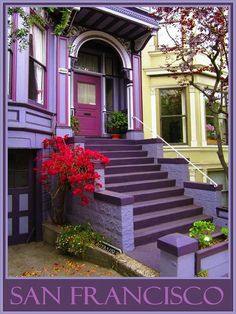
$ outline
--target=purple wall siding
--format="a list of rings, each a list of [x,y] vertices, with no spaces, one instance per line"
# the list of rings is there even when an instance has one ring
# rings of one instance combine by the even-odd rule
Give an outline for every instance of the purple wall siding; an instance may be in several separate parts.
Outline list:
[[[68,51],[67,38],[62,37],[58,37],[57,44],[57,53],[58,51],[57,58],[57,125],[60,126],[68,126],[68,109],[69,111],[68,104],[68,73],[61,73],[59,72],[59,68],[67,69],[68,71]]]
[[[142,111],[142,102],[141,87],[142,89],[141,80],[141,57],[138,55],[133,55],[133,61],[132,59],[133,67],[133,94],[134,112],[134,116],[135,116],[141,120],[142,120],[143,116]],[[141,123],[140,123],[135,120],[134,123],[134,129],[137,130],[142,130],[142,126]]]

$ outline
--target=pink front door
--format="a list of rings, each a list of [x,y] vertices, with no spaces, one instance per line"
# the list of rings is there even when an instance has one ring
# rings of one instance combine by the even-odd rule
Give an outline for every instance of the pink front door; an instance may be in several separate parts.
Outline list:
[[[100,77],[84,75],[80,74],[75,74],[74,87],[74,99],[75,115],[79,118],[80,124],[80,135],[93,136],[101,136],[101,108]]]

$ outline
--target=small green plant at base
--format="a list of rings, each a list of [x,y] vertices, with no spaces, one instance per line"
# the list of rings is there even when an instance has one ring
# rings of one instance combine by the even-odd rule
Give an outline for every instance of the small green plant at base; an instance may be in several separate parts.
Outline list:
[[[56,242],[56,248],[65,254],[75,255],[78,256],[83,257],[89,245],[94,244],[95,244],[100,241],[104,241],[106,239],[101,235],[99,234],[94,231],[93,230],[90,224],[88,223],[89,224],[79,225],[68,225],[63,227],[62,230],[58,236]]]
[[[201,247],[202,248],[208,247],[208,246],[212,245],[212,241],[213,239],[211,234],[213,233],[215,229],[215,225],[212,222],[208,221],[198,221],[194,222],[192,227],[189,230],[189,236],[194,238],[198,240]]]
[[[202,270],[198,272],[196,277],[208,277],[208,271],[206,270]]]
[[[72,115],[71,118],[71,127],[75,135],[78,135],[80,131],[80,122],[78,117]]]
[[[221,228],[221,232],[226,238],[227,240],[229,235],[229,231],[228,227],[223,227]]]

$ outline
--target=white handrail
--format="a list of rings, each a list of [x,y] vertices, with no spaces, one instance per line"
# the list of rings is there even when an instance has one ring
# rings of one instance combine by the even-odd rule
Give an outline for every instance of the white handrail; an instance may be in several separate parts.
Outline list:
[[[188,159],[177,150],[171,145],[167,142],[159,135],[149,127],[145,124],[140,119],[135,116],[132,117],[132,118],[137,120],[140,123],[147,129],[152,132],[152,138],[156,138],[156,137],[160,139],[168,146],[173,150],[180,156],[188,162],[191,166],[197,170],[205,177],[209,180],[211,184],[213,184],[216,188],[218,185],[218,184],[208,176],[200,169],[195,165]]]

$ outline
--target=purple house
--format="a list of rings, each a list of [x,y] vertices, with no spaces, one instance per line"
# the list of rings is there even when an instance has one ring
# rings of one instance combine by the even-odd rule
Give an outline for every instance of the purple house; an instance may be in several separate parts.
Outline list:
[[[41,239],[43,215],[43,208],[48,207],[41,187],[37,182],[33,169],[36,157],[42,155],[42,140],[53,135],[74,135],[70,126],[70,115],[76,115],[80,121],[80,135],[94,137],[108,137],[106,123],[110,111],[121,111],[127,113],[128,119],[128,126],[127,139],[143,139],[142,125],[132,119],[134,115],[142,121],[141,63],[140,54],[145,45],[157,28],[158,24],[148,13],[138,8],[106,7],[93,8],[85,7],[77,7],[72,10],[68,31],[70,36],[55,36],[51,27],[52,23],[45,13],[43,9],[31,8],[23,8],[29,14],[40,14],[46,21],[44,28],[36,24],[30,28],[29,37],[29,43],[24,50],[19,50],[19,42],[14,42],[8,50],[9,71],[8,90],[9,97],[8,110],[9,175],[8,218],[8,226],[9,244],[21,243]],[[22,18],[15,13],[12,17],[17,28],[23,24]]]

